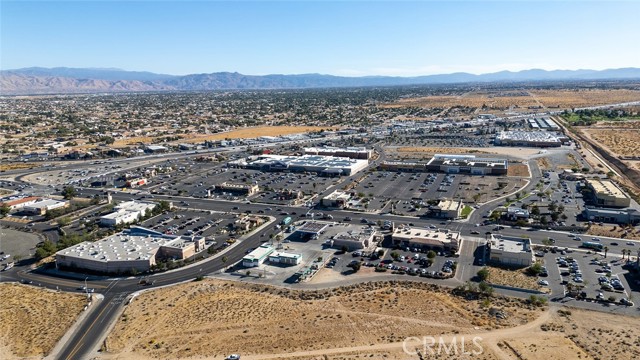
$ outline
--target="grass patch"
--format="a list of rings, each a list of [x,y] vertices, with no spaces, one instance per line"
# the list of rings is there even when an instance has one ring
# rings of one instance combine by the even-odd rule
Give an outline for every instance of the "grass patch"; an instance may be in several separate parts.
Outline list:
[[[467,205],[465,205],[461,212],[461,217],[466,219],[470,214],[473,210],[473,208]]]

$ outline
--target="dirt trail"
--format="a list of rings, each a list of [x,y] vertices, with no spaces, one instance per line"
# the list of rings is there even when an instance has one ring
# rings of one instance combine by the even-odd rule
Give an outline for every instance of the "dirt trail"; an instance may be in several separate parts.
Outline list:
[[[556,310],[556,307],[551,307],[535,320],[523,325],[510,328],[500,329],[487,332],[481,332],[469,334],[464,334],[465,338],[471,338],[477,336],[482,338],[482,344],[486,345],[494,351],[496,355],[505,360],[511,360],[511,357],[501,350],[497,345],[500,340],[531,336],[531,333],[540,328],[540,326],[549,320]],[[378,350],[390,350],[403,348],[403,341],[383,344],[367,345],[328,349],[303,351],[275,354],[260,354],[243,356],[243,358],[251,360],[264,359],[275,359],[286,358],[307,357],[327,355],[333,355],[345,353],[361,352],[365,352],[369,353]],[[462,335],[445,335],[441,337],[445,343]]]

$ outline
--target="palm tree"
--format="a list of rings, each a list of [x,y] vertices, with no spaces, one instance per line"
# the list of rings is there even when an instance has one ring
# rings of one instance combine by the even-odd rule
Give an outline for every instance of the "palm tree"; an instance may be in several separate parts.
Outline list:
[[[609,249],[606,245],[603,250],[604,250],[604,255],[605,259],[607,256],[607,252],[608,254]]]

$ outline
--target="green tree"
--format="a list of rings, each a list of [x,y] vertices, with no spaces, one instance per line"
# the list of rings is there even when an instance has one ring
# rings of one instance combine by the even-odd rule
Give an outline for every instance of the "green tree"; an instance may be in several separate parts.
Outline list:
[[[64,198],[65,199],[70,200],[74,198],[77,194],[76,189],[72,186],[67,186],[63,188],[62,194]]]
[[[489,277],[489,270],[485,267],[482,268],[482,269],[477,272],[478,279],[483,282],[487,280]]]
[[[0,216],[3,217],[7,215],[10,211],[11,210],[9,206],[5,204],[3,204],[0,208]]]
[[[537,205],[533,205],[530,211],[531,215],[535,216],[539,216],[540,214],[540,210],[538,206]]]
[[[529,275],[536,276],[542,272],[542,264],[541,264],[538,262],[536,262],[528,268],[527,267],[527,272]]]
[[[488,296],[492,296],[494,292],[494,288],[484,281],[483,281],[478,284],[478,289],[483,295]]]
[[[427,253],[427,258],[429,259],[433,259],[437,256],[436,255],[435,251],[431,250]]]
[[[361,263],[360,262],[356,262],[350,267],[352,268],[354,272],[358,272],[359,271],[361,267]]]

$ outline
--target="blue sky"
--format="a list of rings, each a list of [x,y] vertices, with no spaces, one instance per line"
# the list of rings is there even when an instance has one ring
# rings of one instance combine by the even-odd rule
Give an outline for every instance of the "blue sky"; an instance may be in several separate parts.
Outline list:
[[[640,1],[470,1],[401,1],[285,1],[281,2],[219,1],[124,1],[45,1],[33,2],[0,0],[0,69],[10,69],[33,66],[108,67],[176,74],[236,71],[247,75],[317,73],[354,76],[373,75],[413,76],[462,71],[475,73],[536,68],[557,69],[640,67]]]

